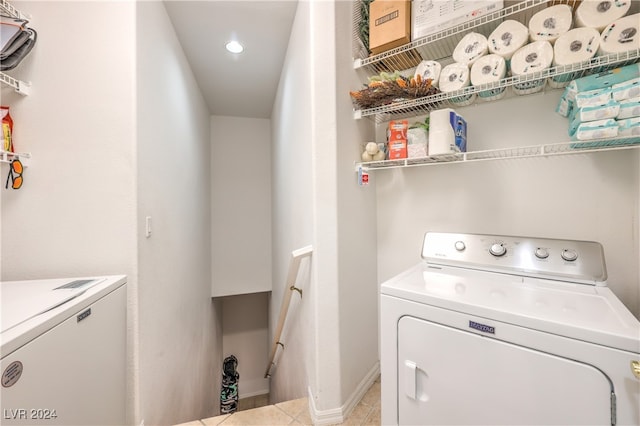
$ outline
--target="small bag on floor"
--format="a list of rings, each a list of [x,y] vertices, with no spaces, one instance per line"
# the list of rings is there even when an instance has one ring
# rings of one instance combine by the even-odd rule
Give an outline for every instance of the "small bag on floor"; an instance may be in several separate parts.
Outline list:
[[[238,360],[233,354],[224,359],[223,364],[222,386],[220,400],[220,410],[221,414],[230,414],[237,411],[238,399],[238,384],[239,374],[237,371]]]

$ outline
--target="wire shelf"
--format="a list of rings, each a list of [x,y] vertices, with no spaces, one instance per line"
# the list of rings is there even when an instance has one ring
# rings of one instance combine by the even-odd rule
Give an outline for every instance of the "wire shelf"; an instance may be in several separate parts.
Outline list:
[[[488,36],[506,18],[516,20],[526,25],[534,14],[552,4],[566,4],[573,8],[577,7],[579,0],[524,0],[513,5],[427,36],[420,38],[400,47],[370,57],[366,48],[358,36],[358,26],[361,20],[360,1],[354,1],[353,22],[354,69],[363,69],[370,75],[376,75],[383,71],[407,70],[413,68],[423,59],[439,61],[443,67],[453,62],[451,55],[458,43],[468,32],[473,31]],[[507,77],[495,83],[467,87],[456,91],[443,93],[407,100],[400,100],[386,105],[360,109],[357,105],[354,110],[354,118],[359,119],[365,117],[372,119],[378,124],[394,119],[406,118],[426,114],[435,109],[466,106],[476,102],[477,94],[486,91],[501,92],[512,86],[542,80],[540,90],[544,88],[547,79],[563,75],[562,80],[567,82],[553,84],[552,89],[561,88],[567,85],[569,81],[593,73],[600,72],[635,63],[640,59],[640,48],[625,53],[600,56],[579,64],[552,67],[540,72],[519,76]]]
[[[27,15],[23,14],[6,0],[0,0],[0,12],[4,15],[11,16],[11,17],[25,20],[29,19]]]
[[[27,167],[30,161],[31,157],[31,153],[21,153],[11,152],[3,150],[0,150],[0,163],[11,163],[14,159],[18,159],[22,162],[25,167]]]
[[[505,148],[489,150],[437,155],[425,157],[365,162],[359,162],[355,164],[356,171],[369,171],[383,169],[401,168],[461,162],[467,162],[535,157],[542,157],[560,155],[578,154],[599,151],[606,151],[636,148],[640,148],[640,137],[631,137],[577,141],[520,147]]]
[[[6,85],[15,89],[15,91],[23,95],[28,95],[30,92],[30,84],[24,82],[20,80],[16,79],[12,77],[7,74],[0,72],[0,82]]]
[[[546,85],[546,80],[557,76],[566,75],[571,76],[563,80],[572,80],[596,72],[601,72],[638,62],[640,58],[640,49],[636,49],[627,52],[596,57],[582,63],[552,67],[541,71],[520,76],[507,77],[497,82],[475,86],[469,86],[456,91],[445,92],[410,100],[402,101],[378,107],[353,111],[355,119],[366,117],[374,119],[376,124],[395,119],[425,114],[432,110],[448,107],[456,107],[468,105],[474,101],[473,95],[490,90],[494,91],[506,89],[513,86],[542,80],[541,84],[542,88]]]
[[[397,48],[375,55],[369,56],[366,48],[358,36],[357,29],[362,17],[359,6],[355,5],[353,15],[354,69],[364,68],[373,75],[383,71],[405,70],[416,66],[415,58],[443,61],[444,66],[447,61],[451,62],[451,53],[466,33],[473,31],[489,36],[505,18],[512,19],[525,23],[536,13],[546,7],[548,3],[561,3],[575,7],[578,1],[572,0],[559,1],[555,0],[525,0],[508,7],[415,40]]]

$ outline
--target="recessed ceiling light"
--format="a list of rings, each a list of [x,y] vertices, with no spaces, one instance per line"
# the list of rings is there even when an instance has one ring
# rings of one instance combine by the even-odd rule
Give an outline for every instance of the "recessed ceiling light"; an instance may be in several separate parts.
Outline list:
[[[244,49],[244,47],[239,42],[235,41],[230,41],[226,44],[226,48],[229,52],[234,53],[241,53]]]

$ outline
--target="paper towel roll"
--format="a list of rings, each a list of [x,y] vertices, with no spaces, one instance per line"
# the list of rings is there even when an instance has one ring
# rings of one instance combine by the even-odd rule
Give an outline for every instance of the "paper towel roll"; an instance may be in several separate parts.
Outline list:
[[[503,56],[495,54],[490,54],[480,58],[472,65],[470,74],[471,84],[475,86],[491,83],[496,83],[506,76],[506,62]],[[479,92],[478,94],[479,98],[486,101],[499,99],[504,96],[506,87],[501,87]]]
[[[423,80],[428,79],[432,79],[432,86],[437,87],[439,86],[439,79],[442,67],[440,63],[436,61],[427,60],[423,60],[417,67],[414,76],[420,75]]]
[[[450,92],[462,89],[470,85],[470,72],[469,67],[465,64],[457,63],[453,63],[444,67],[441,72],[439,82],[439,89],[443,92]],[[449,100],[454,104],[462,106],[469,105],[475,100],[476,94],[472,92],[472,94],[455,97]]]
[[[529,22],[529,37],[532,42],[537,41],[548,41],[553,44],[557,38],[571,29],[572,25],[572,9],[567,5],[555,5],[542,10],[533,15]]]
[[[615,21],[606,27],[602,32],[598,54],[603,55],[615,53],[620,53],[632,50],[640,49],[640,14],[633,14]]]
[[[620,1],[622,0],[582,0],[576,10],[575,15],[575,22],[577,27],[590,27],[602,31],[608,25],[614,21],[623,17],[629,10],[632,2],[628,0]]]
[[[485,36],[479,33],[471,32],[464,36],[457,45],[453,52],[452,56],[455,62],[464,64],[470,66],[480,57],[488,53],[488,42]]]
[[[596,29],[592,28],[580,27],[582,28],[575,28],[561,35],[556,41],[553,48],[554,53],[553,58],[553,64],[557,66],[566,66],[587,61],[594,57],[599,47],[600,41],[600,34]],[[561,74],[548,79],[551,87],[558,88],[564,87],[572,80],[579,77],[580,72]]]
[[[528,43],[529,33],[528,28],[523,24],[514,20],[506,20],[499,25],[490,35],[488,38],[488,48],[490,53],[501,55],[506,60],[510,59],[515,51]]]
[[[511,71],[514,76],[521,76],[532,73],[541,71],[550,67],[553,59],[553,48],[549,41],[536,41],[521,48],[515,52],[511,60]],[[517,94],[525,94],[534,93],[542,90],[545,83],[545,79],[538,79],[536,80],[519,83],[513,85],[513,91]]]

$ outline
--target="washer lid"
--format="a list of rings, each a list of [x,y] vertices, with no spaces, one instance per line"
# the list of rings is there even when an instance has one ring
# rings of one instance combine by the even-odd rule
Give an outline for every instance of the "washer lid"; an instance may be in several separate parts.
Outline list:
[[[124,274],[98,277],[54,279],[0,282],[1,309],[0,357],[3,358],[72,316],[87,308],[100,299],[119,288],[126,285],[127,278]]]
[[[445,266],[435,266],[421,263],[382,284],[380,293],[416,302],[492,319],[554,334],[633,352],[640,353],[640,323],[607,287],[571,283]]]

